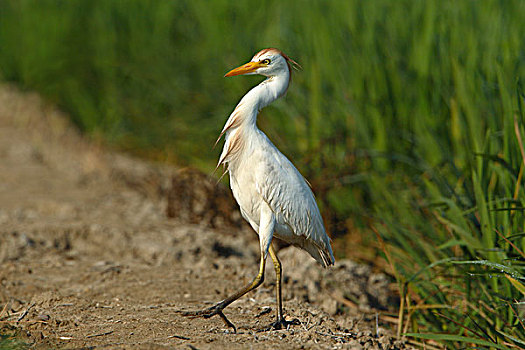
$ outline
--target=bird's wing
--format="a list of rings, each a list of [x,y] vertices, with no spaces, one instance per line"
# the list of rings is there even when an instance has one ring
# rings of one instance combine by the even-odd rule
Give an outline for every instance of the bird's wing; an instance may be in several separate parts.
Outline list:
[[[278,223],[288,226],[295,237],[291,237],[291,243],[296,243],[308,251],[315,258],[325,265],[332,265],[334,260],[330,244],[330,239],[326,233],[320,213],[313,194],[305,179],[287,158],[272,145],[273,149],[265,154],[265,160],[261,164],[262,169],[256,169],[255,176],[257,192],[273,211]]]

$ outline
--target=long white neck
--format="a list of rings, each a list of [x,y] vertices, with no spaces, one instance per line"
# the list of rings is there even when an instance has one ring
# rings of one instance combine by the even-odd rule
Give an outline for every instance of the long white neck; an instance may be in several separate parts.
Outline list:
[[[233,159],[238,152],[242,149],[245,142],[245,131],[256,130],[257,126],[256,124],[258,112],[263,108],[267,106],[280,97],[285,94],[289,84],[290,77],[290,73],[288,70],[277,76],[270,77],[250,90],[240,101],[228,119],[219,137],[225,134],[225,144],[218,165],[229,162]]]
[[[231,119],[242,118],[244,122],[247,122],[247,125],[255,125],[257,116],[259,111],[283,95],[287,90],[289,82],[289,73],[284,74],[268,78],[250,90],[240,101],[226,123],[225,126],[230,124]]]

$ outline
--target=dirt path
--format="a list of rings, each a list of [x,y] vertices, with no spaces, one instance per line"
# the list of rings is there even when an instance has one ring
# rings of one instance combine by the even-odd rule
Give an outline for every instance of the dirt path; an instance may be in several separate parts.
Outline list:
[[[248,229],[223,226],[214,230],[206,223],[192,224],[181,218],[169,218],[165,215],[167,195],[175,169],[163,168],[106,151],[86,141],[75,132],[61,113],[44,103],[34,94],[21,93],[9,86],[0,86],[0,334],[15,332],[35,348],[182,348],[186,349],[227,348],[283,349],[300,348],[404,349],[408,347],[390,336],[388,311],[395,303],[389,291],[392,283],[383,274],[373,274],[370,268],[347,261],[338,261],[335,268],[324,271],[306,254],[294,248],[280,250],[285,276],[284,295],[286,312],[289,318],[298,318],[302,324],[285,330],[260,333],[256,330],[268,325],[274,320],[274,273],[270,263],[265,284],[224,311],[239,330],[233,335],[217,317],[208,320],[183,318],[174,311],[182,309],[194,310],[215,302],[250,280],[256,274],[258,260],[256,235]],[[379,327],[375,326],[377,314]]]

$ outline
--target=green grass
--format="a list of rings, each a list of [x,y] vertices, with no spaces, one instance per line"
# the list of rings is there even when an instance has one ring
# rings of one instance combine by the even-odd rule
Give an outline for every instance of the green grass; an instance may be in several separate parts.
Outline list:
[[[4,0],[0,5],[0,78],[38,91],[70,113],[75,123],[86,133],[113,146],[159,160],[196,166],[207,171],[212,170],[219,152],[210,148],[237,100],[261,78],[222,78],[226,71],[250,59],[257,50],[271,46],[279,47],[305,67],[295,77],[286,98],[263,110],[258,123],[283,152],[290,157],[312,183],[328,227],[336,238],[340,254],[354,255],[355,244],[345,241],[359,230],[364,245],[373,245],[390,263],[402,296],[400,332],[413,333],[457,347],[459,342],[476,344],[497,343],[499,347],[523,346],[518,340],[525,339],[523,319],[525,237],[523,173],[524,160],[519,141],[525,137],[525,109],[520,81],[525,83],[525,2],[521,1],[287,1],[91,1]]]
[[[16,332],[13,330],[6,327],[2,327],[4,328],[0,328],[0,350],[18,350],[27,349],[28,345],[23,342],[19,339],[16,338]]]

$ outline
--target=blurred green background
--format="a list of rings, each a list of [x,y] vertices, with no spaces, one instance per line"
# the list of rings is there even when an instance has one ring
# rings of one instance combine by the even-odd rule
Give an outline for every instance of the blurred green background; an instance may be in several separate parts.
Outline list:
[[[221,149],[210,149],[229,114],[245,92],[260,81],[260,77],[222,78],[226,71],[249,60],[257,50],[277,46],[305,68],[295,75],[287,96],[261,112],[258,124],[313,184],[328,230],[335,239],[337,257],[347,256],[377,262],[376,255],[388,261],[381,266],[397,280],[401,299],[398,331],[411,333],[412,337],[431,338],[448,343],[486,341],[495,346],[524,346],[525,330],[523,322],[525,226],[523,177],[525,154],[521,148],[525,117],[521,84],[525,78],[525,1],[388,1],[384,0],[362,1],[92,1],[1,0],[0,5],[0,79],[37,91],[69,113],[75,124],[89,136],[115,148],[160,161],[194,166],[210,173]]]

